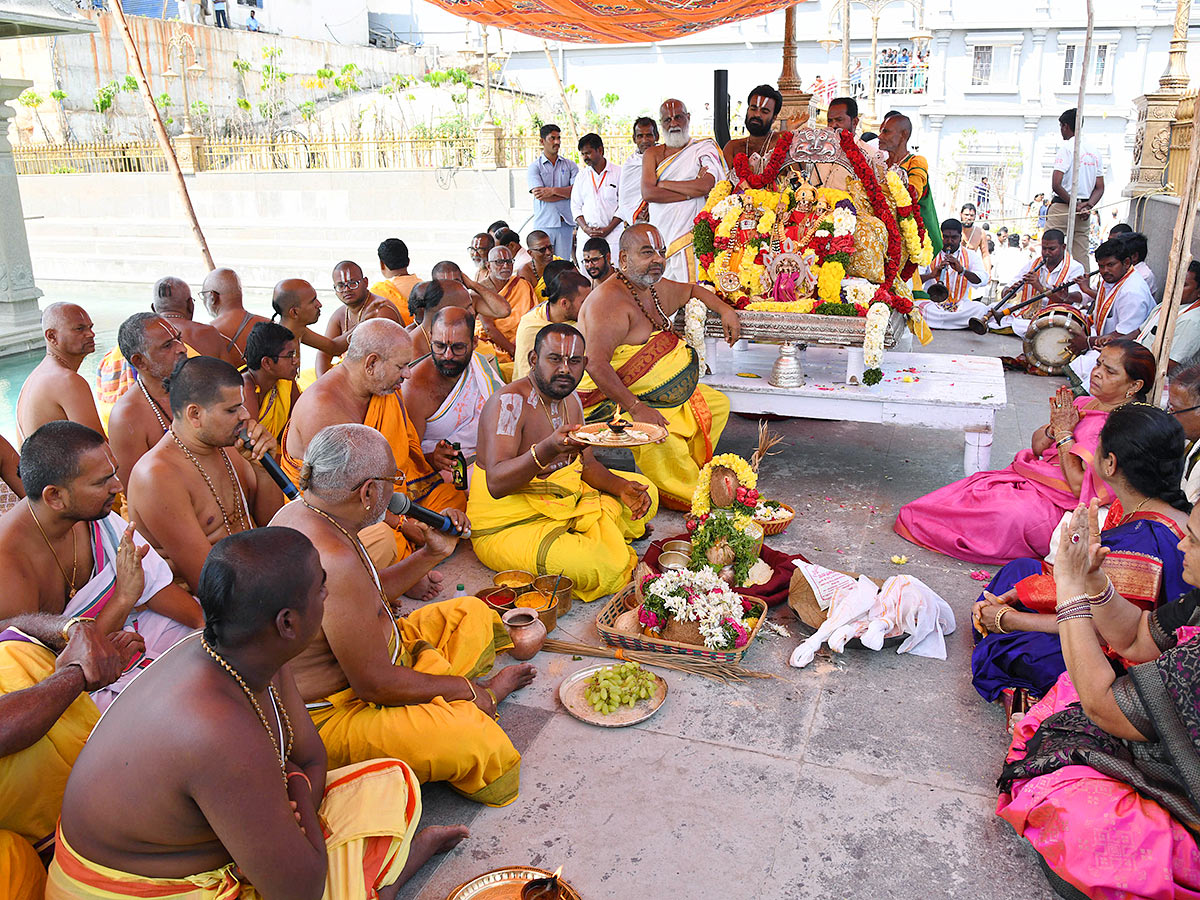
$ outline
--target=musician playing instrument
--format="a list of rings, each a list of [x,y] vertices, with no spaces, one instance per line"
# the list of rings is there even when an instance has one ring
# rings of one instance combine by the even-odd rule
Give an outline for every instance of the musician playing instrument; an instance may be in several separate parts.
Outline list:
[[[1031,321],[1046,305],[1066,303],[1077,305],[1084,299],[1075,280],[1084,274],[1084,268],[1067,250],[1063,233],[1057,229],[1048,229],[1042,234],[1040,257],[1031,260],[1023,267],[1016,280],[1002,292],[1005,307],[1015,306],[1031,299],[1036,295],[1053,290],[1051,294],[1042,300],[1003,316],[998,329],[1003,333],[1005,329],[1019,337],[1024,337]]]

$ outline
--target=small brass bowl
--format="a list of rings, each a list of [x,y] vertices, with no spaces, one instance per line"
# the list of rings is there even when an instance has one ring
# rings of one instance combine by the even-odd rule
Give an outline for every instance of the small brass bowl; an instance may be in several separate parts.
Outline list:
[[[513,609],[515,600],[517,595],[515,589],[508,587],[494,587],[479,592],[478,596],[490,607],[501,613]]]
[[[552,594],[557,598],[558,606],[558,615],[563,616],[572,608],[574,584],[572,579],[566,576],[550,575],[544,575],[536,577],[533,583],[533,589],[548,595]]]
[[[532,573],[522,570],[506,570],[496,574],[493,578],[493,584],[498,587],[510,588],[518,595],[531,589],[535,577]]]
[[[691,542],[687,540],[676,539],[668,541],[663,544],[663,552],[677,552],[685,554],[690,557],[692,546]]]
[[[690,564],[690,555],[675,551],[666,551],[659,556],[658,563],[660,569],[667,570],[686,570]]]

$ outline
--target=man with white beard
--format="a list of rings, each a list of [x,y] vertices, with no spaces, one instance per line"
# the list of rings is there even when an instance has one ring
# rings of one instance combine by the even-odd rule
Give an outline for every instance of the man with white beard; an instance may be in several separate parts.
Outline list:
[[[646,221],[646,212],[641,189],[642,167],[645,152],[657,144],[659,136],[658,124],[651,118],[643,115],[634,121],[632,138],[636,149],[621,165],[619,182],[617,215],[629,226]]]
[[[663,277],[672,281],[693,282],[696,277],[696,260],[692,243],[694,218],[699,213],[716,181],[724,178],[726,169],[720,150],[712,139],[692,139],[690,135],[690,115],[682,101],[668,98],[659,108],[664,144],[651,147],[644,152],[641,185],[643,199],[649,203],[649,222],[658,230],[666,244],[666,267]]]

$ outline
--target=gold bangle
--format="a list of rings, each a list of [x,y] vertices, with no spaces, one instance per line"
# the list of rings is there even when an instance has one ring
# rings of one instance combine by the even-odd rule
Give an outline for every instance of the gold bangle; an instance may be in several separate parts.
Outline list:
[[[540,462],[535,451],[535,444],[530,445],[529,452],[532,459],[539,470],[547,468],[544,464]]]
[[[79,616],[75,616],[68,619],[61,630],[61,634],[65,642],[70,640],[70,629],[74,626],[82,623],[95,621],[95,617]]]
[[[493,703],[493,718],[498,721],[499,717],[498,704],[498,698],[492,689],[488,686],[484,686],[484,689]]]
[[[1011,633],[1002,627],[1002,618],[1005,613],[1012,610],[1007,606],[1002,606],[997,612],[994,619],[994,629],[997,633],[1004,634]]]
[[[467,678],[465,676],[461,676],[467,684],[469,689],[471,692],[471,702],[475,702],[477,699],[477,692],[475,687],[471,681]]]

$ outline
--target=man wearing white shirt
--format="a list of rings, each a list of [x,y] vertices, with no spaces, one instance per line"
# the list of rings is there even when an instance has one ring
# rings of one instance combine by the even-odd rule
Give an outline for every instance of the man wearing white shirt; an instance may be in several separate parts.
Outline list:
[[[1052,198],[1047,217],[1047,226],[1067,233],[1070,193],[1073,188],[1077,198],[1074,236],[1070,248],[1073,257],[1082,264],[1087,262],[1091,213],[1104,193],[1103,161],[1098,152],[1086,144],[1080,144],[1079,165],[1079,177],[1075,179],[1073,171],[1076,122],[1076,109],[1069,109],[1060,114],[1059,121],[1063,143],[1055,158],[1052,177]]]
[[[1168,374],[1174,373],[1179,367],[1200,354],[1200,261],[1192,260],[1188,267],[1180,300],[1180,312],[1176,319],[1169,354]],[[1136,340],[1148,349],[1153,349],[1157,333],[1162,303],[1149,314]]]
[[[634,121],[632,134],[635,150],[621,165],[618,186],[618,203],[617,214],[626,225],[633,225],[640,221],[648,221],[648,213],[643,209],[641,219],[637,215],[642,206],[642,192],[641,188],[642,162],[645,152],[657,143],[659,135],[658,125],[652,117],[642,116]]]
[[[576,177],[571,193],[571,212],[581,232],[591,238],[603,238],[607,240],[612,254],[617,255],[619,248],[619,239],[625,225],[617,213],[619,197],[620,166],[606,160],[602,140],[597,133],[587,133],[578,141],[578,148],[585,166]],[[577,248],[578,258],[582,257],[582,246]]]
[[[1000,328],[1010,328],[1013,334],[1023,338],[1028,329],[1030,322],[1046,305],[1066,303],[1077,305],[1084,299],[1074,280],[1085,274],[1082,265],[1066,251],[1064,234],[1056,229],[1048,229],[1042,234],[1040,256],[1035,260],[1027,260],[1014,278],[1001,280],[1002,291],[1020,285],[1019,292],[1012,296],[1006,306],[1014,306],[1052,288],[1059,289],[1046,298],[1002,318]],[[1012,236],[1012,250],[1021,255],[1018,248],[1019,238]]]
[[[1071,350],[1081,354],[1070,363],[1068,379],[1076,390],[1087,385],[1101,347],[1110,340],[1118,338],[1136,338],[1155,304],[1147,284],[1134,270],[1127,246],[1119,239],[1102,242],[1095,252],[1096,264],[1101,275],[1095,290],[1082,278],[1075,281],[1084,292],[1095,297],[1092,319],[1092,333],[1072,343]]]
[[[926,290],[935,283],[942,284],[947,289],[947,299],[943,301],[927,300],[917,302],[930,328],[939,329],[966,329],[971,318],[987,316],[988,306],[975,298],[986,289],[986,273],[980,254],[976,251],[968,249],[962,240],[963,226],[959,220],[951,218],[943,221],[941,227],[944,248],[933,260],[929,268],[920,273]]]

